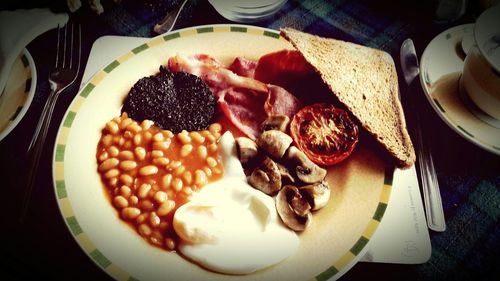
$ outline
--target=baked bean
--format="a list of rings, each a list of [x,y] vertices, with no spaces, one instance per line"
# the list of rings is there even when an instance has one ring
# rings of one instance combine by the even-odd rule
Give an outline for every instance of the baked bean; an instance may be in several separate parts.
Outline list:
[[[114,168],[119,165],[119,160],[115,158],[110,158],[104,161],[99,165],[98,170],[100,172],[106,172],[113,168]]]
[[[118,208],[122,209],[123,208],[128,207],[128,202],[126,198],[120,195],[117,195],[113,200],[114,205]]]
[[[176,245],[173,239],[171,238],[166,238],[165,241],[165,245],[168,250],[174,250],[176,246]]]
[[[167,215],[174,209],[175,205],[175,201],[171,200],[167,200],[167,201],[162,204],[161,204],[156,213],[157,213],[158,216],[165,216]]]
[[[142,213],[136,218],[135,222],[138,224],[141,224],[145,222],[148,218],[148,213]]]
[[[213,144],[208,145],[208,150],[210,153],[214,153],[217,152],[218,149],[217,144],[213,143]]]
[[[182,180],[178,178],[174,178],[172,181],[172,186],[175,191],[179,191],[181,190],[183,186],[183,182]]]
[[[119,170],[115,168],[108,170],[104,175],[104,177],[108,179],[115,178],[119,175]]]
[[[158,246],[162,246],[163,244],[164,239],[163,236],[160,231],[156,230],[154,230],[149,238],[151,243]]]
[[[174,134],[169,130],[162,130],[162,132],[165,138],[169,138],[170,139],[174,137]]]
[[[119,152],[118,157],[121,160],[134,160],[134,155],[132,151],[128,150],[124,150]]]
[[[139,189],[138,190],[137,196],[140,198],[145,198],[147,197],[150,190],[151,190],[152,186],[149,184],[143,183],[145,184],[140,185]]]
[[[210,168],[213,168],[217,166],[217,160],[215,158],[211,157],[207,157],[206,162]]]
[[[195,131],[191,132],[189,134],[190,138],[191,136],[192,141],[198,144],[202,144],[205,140],[205,139],[199,132]]]
[[[173,174],[176,176],[181,176],[184,172],[186,170],[185,166],[182,165],[178,167],[174,170]]]
[[[167,169],[167,170],[171,171],[176,169],[182,165],[183,164],[179,161],[175,160],[176,161],[172,161],[168,164]]]
[[[143,133],[143,138],[145,142],[147,142],[151,141],[151,140],[153,136],[151,132],[147,131]]]
[[[133,138],[133,141],[136,146],[140,145],[142,141],[142,136],[139,132],[138,134],[135,134]]]
[[[150,227],[149,226],[145,224],[140,224],[142,225],[139,225],[138,229],[140,234],[143,236],[149,237],[150,236],[152,232]]]
[[[184,171],[182,175],[182,178],[184,182],[186,185],[190,185],[192,183],[193,177],[191,172],[189,171]]]
[[[207,147],[203,145],[201,145],[197,148],[197,152],[198,156],[202,159],[205,159],[206,158],[208,154]]]
[[[106,158],[107,160],[109,156],[107,152],[105,151],[103,152],[100,154],[99,154],[98,158],[99,162],[102,162],[106,160]]]
[[[106,124],[106,129],[112,134],[117,134],[119,131],[119,127],[117,123],[113,121],[111,121]]]
[[[157,167],[153,165],[146,165],[148,166],[141,167],[139,170],[139,174],[143,176],[153,175],[157,173],[158,173],[158,167]]]
[[[141,127],[143,130],[147,130],[151,128],[152,126],[153,124],[154,126],[154,122],[150,120],[143,120],[141,123]]]
[[[120,193],[122,197],[127,198],[131,195],[131,191],[130,187],[129,187],[126,185],[122,185],[119,190],[119,194]],[[128,203],[127,204],[128,206]]]
[[[116,146],[112,145],[114,146],[110,146],[107,150],[110,156],[113,157],[117,157],[120,151],[119,150]]]
[[[126,140],[122,146],[121,148],[124,149],[128,150],[128,149],[132,148],[132,141],[128,140]]]
[[[207,176],[208,177],[212,176],[212,170],[208,167],[203,167],[203,170]]]
[[[127,174],[121,174],[119,177],[120,181],[124,184],[130,186],[132,186],[133,182],[133,180],[132,176],[131,176]]]
[[[202,170],[199,170],[199,169],[195,171],[194,178],[194,184],[199,187],[201,187],[207,184],[208,180],[207,178],[207,174]]]
[[[112,187],[116,187],[118,183],[118,179],[115,177],[113,177],[109,179],[109,185]]]
[[[113,137],[113,143],[118,145],[120,146],[124,144],[125,140],[126,139],[122,136],[118,135],[114,136]]]
[[[185,157],[189,155],[192,151],[193,150],[193,146],[190,144],[186,144],[182,146],[180,151],[180,155],[181,157]]]
[[[208,135],[207,134],[206,139],[209,144],[212,144],[216,142],[216,139],[214,135]]]
[[[154,158],[157,158],[165,156],[164,155],[164,154],[162,150],[154,150],[151,152],[151,156]]]
[[[170,174],[165,174],[162,178],[162,188],[165,189],[169,188],[171,184],[173,176]]]
[[[137,218],[141,213],[140,209],[133,207],[125,207],[127,208],[123,208],[121,212],[122,217],[127,220],[132,220]]]
[[[134,206],[138,204],[139,200],[137,196],[133,195],[129,197],[129,204]]]
[[[133,133],[129,131],[125,131],[123,134],[123,137],[126,139],[133,139],[134,135]]]
[[[155,212],[151,212],[149,218],[149,223],[152,227],[156,227],[155,228],[159,226],[161,221],[159,217]]]
[[[187,195],[191,195],[193,192],[192,188],[188,186],[184,186],[186,187],[183,187],[182,192],[186,194]]]
[[[222,129],[222,126],[218,123],[214,123],[210,125],[208,129],[209,129],[209,130],[212,134],[216,133],[220,133]]]
[[[140,206],[142,210],[149,212],[153,210],[154,209],[154,205],[151,201],[146,199],[147,200],[143,200],[140,202]]]
[[[136,147],[134,150],[134,152],[138,160],[144,160],[146,156],[146,150],[142,147]]]
[[[152,145],[153,150],[167,150],[169,147],[171,143],[171,140],[169,139],[167,139],[163,141],[157,141],[153,142],[153,147]]]
[[[112,144],[113,138],[113,136],[111,135],[106,135],[102,137],[101,142],[102,143],[104,147],[108,147]]]
[[[153,198],[156,202],[160,204],[164,203],[167,199],[168,197],[166,192],[162,191],[158,191],[154,194]]]
[[[142,131],[142,128],[135,122],[133,122],[127,126],[126,129],[126,130],[130,131],[135,134],[136,134]]]
[[[164,157],[159,157],[161,158],[156,158],[152,159],[152,163],[158,166],[164,166],[168,165],[170,161],[169,160],[168,158]]]
[[[178,138],[182,144],[187,144],[191,143],[191,138],[188,134],[187,131],[183,130],[182,132],[177,135]]]
[[[160,142],[164,140],[165,138],[165,137],[162,132],[160,132],[156,133],[153,137],[153,140],[157,142]]]
[[[125,171],[128,171],[136,168],[137,167],[137,163],[135,161],[129,160],[125,160],[120,163],[120,168]]]
[[[120,123],[120,129],[124,129],[134,121],[130,118],[127,118],[123,119]]]

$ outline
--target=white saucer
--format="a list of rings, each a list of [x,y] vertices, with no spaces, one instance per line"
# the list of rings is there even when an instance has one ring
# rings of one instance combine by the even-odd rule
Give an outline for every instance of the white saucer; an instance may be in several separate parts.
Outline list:
[[[462,49],[462,39],[473,35],[473,24],[465,24],[448,29],[441,33],[433,39],[425,49],[421,59],[420,68],[421,73],[420,78],[421,84],[428,100],[436,112],[447,125],[464,138],[482,148],[495,154],[500,155],[500,129],[493,126],[480,119],[473,113],[474,109],[467,105],[466,101],[461,98],[459,88],[459,79],[462,72],[465,54]]]
[[[15,128],[27,111],[35,93],[37,76],[36,75],[36,68],[33,60],[29,52],[25,48],[14,62],[3,93],[0,98],[0,141],[4,138]]]

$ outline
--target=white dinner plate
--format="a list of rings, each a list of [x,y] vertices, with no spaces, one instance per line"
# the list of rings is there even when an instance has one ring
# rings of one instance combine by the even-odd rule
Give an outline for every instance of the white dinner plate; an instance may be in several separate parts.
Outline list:
[[[210,25],[184,29],[158,36],[122,55],[95,74],[72,101],[60,126],[56,140],[53,159],[53,178],[58,205],[70,232],[85,253],[102,269],[117,280],[284,280],[337,279],[354,265],[363,255],[384,214],[391,193],[393,168],[387,166],[380,156],[361,141],[349,159],[329,169],[327,179],[333,188],[329,205],[314,214],[312,223],[306,231],[300,234],[300,245],[296,254],[276,265],[249,275],[227,275],[211,272],[191,262],[174,252],[169,252],[150,245],[128,225],[120,220],[117,212],[109,201],[97,171],[96,150],[102,129],[106,122],[119,115],[123,100],[134,83],[139,79],[156,73],[160,65],[165,65],[169,57],[179,53],[188,54],[207,53],[227,63],[239,55],[254,60],[267,53],[293,47],[276,32],[278,31],[243,25]]]
[[[466,24],[453,27],[444,31],[434,38],[428,45],[424,51],[421,60],[420,68],[421,72],[420,78],[422,87],[427,99],[441,119],[451,128],[461,136],[472,143],[482,148],[495,154],[500,155],[500,128],[494,126],[477,117],[482,113],[459,90],[459,81],[463,67],[465,54],[463,47],[469,46],[473,40],[473,24]]]
[[[33,60],[27,49],[24,49],[14,62],[11,69],[10,74],[3,92],[0,98],[0,141],[8,135],[19,123],[27,111],[32,101],[36,88],[36,82],[37,78],[36,73],[36,68]]]

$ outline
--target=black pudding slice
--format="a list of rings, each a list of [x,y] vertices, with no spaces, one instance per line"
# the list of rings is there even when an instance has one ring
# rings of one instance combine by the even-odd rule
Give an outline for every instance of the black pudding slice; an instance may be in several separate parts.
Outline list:
[[[124,102],[122,109],[122,113],[127,112],[128,116],[136,121],[141,122],[146,119],[153,121],[159,127],[163,129],[178,133],[183,130],[192,131],[197,131],[206,129],[210,123],[215,113],[216,103],[215,98],[206,83],[196,76],[185,72],[171,72],[164,67],[160,67],[160,72],[155,75],[142,78],[134,84]]]

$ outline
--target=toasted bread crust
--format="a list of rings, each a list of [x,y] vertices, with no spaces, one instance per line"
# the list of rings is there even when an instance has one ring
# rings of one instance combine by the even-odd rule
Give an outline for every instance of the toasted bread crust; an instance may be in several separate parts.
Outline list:
[[[404,114],[399,97],[398,79],[393,59],[388,53],[380,50],[344,41],[328,38],[324,38],[289,28],[282,28],[280,34],[295,47],[314,68],[337,98],[358,120],[363,127],[388,151],[395,161],[395,165],[400,168],[407,168],[413,165],[416,159],[414,148],[407,130]]]

